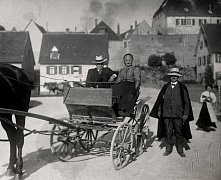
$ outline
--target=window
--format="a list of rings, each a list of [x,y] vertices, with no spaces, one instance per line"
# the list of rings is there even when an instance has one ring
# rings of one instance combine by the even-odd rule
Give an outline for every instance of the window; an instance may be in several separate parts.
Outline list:
[[[73,74],[77,76],[80,74],[82,74],[82,67],[80,66],[72,66],[71,70],[71,74]]]
[[[127,48],[127,43],[128,42],[124,41],[124,48]]]
[[[48,66],[46,69],[46,74],[53,75],[57,74],[57,67],[55,66]]]
[[[50,52],[50,59],[59,59],[60,55],[60,53],[56,47],[54,45]]]
[[[186,19],[186,25],[189,26],[191,25],[191,19]]]
[[[180,26],[181,25],[180,20],[181,19],[176,19],[176,26]]]
[[[205,18],[203,23],[206,24],[207,22],[207,20]]]
[[[201,19],[199,19],[199,24],[200,26],[203,22],[203,20]]]
[[[203,47],[203,41],[200,41],[200,49],[204,48]]]
[[[210,55],[208,55],[207,58],[207,63],[208,65],[211,64]]]
[[[206,65],[206,56],[203,56],[202,59],[202,65]]]
[[[59,69],[59,74],[60,74],[64,75],[69,74],[69,67],[67,66],[60,66]]]
[[[198,66],[201,66],[201,57],[199,57],[198,60]]]
[[[186,25],[186,19],[181,19],[181,25]]]
[[[192,19],[192,24],[194,27],[195,23],[195,19]]]
[[[199,73],[198,76],[199,81],[201,81],[201,77],[202,79],[201,74],[202,73]]]
[[[215,62],[217,63],[221,63],[221,54],[216,54],[215,57]]]
[[[217,19],[217,24],[221,24],[221,19]]]

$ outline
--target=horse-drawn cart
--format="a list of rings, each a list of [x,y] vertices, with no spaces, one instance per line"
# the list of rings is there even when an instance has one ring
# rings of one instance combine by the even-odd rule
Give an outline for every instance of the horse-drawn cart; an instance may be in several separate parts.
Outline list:
[[[130,90],[127,92],[123,91],[123,98],[119,92],[119,88],[122,86],[117,85],[110,89],[98,88],[69,87],[65,89],[64,96],[64,101],[69,113],[69,118],[64,121],[71,124],[76,128],[72,129],[58,125],[54,125],[52,130],[51,139],[51,148],[56,158],[63,161],[67,161],[77,155],[79,146],[84,149],[89,151],[98,140],[100,132],[112,133],[113,137],[111,142],[110,155],[115,169],[120,169],[126,165],[133,153],[140,154],[143,149],[146,136],[148,132],[147,130],[147,126],[149,119],[149,107],[145,102],[150,98],[148,97],[137,102],[138,94],[132,95]],[[127,102],[123,102],[126,106],[126,110],[121,102],[124,98],[125,96]],[[128,109],[132,109],[129,112]]]
[[[142,153],[145,144],[145,140],[148,132],[149,112],[149,107],[145,102],[150,98],[148,97],[138,101],[139,94],[137,92],[125,91],[120,90],[122,86],[116,85],[109,89],[99,88],[71,87],[65,87],[64,96],[64,103],[66,106],[69,113],[69,117],[58,119],[51,118],[35,114],[13,110],[0,109],[0,113],[10,113],[25,116],[33,117],[48,121],[52,124],[54,124],[51,132],[50,133],[50,143],[52,152],[58,160],[65,161],[69,161],[73,158],[78,156],[79,151],[83,150],[88,151],[101,139],[100,136],[107,133],[114,134],[111,141],[110,154],[115,169],[118,170],[124,167],[128,162],[130,158],[134,153],[138,155]]]

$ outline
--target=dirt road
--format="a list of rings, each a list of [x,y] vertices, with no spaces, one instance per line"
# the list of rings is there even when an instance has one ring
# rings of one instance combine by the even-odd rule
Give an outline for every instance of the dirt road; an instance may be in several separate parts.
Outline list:
[[[220,180],[221,176],[221,121],[217,122],[217,131],[206,132],[198,130],[195,124],[197,118],[202,104],[196,103],[192,103],[195,119],[191,124],[191,127],[193,138],[190,143],[187,144],[185,152],[187,157],[182,158],[177,154],[175,148],[172,154],[167,157],[162,156],[165,149],[161,147],[162,143],[156,140],[157,119],[151,118],[150,129],[150,135],[147,150],[135,160],[133,161],[120,171],[116,171],[113,169],[109,155],[109,147],[105,146],[99,149],[94,149],[87,155],[78,159],[73,159],[74,162],[70,162],[66,163],[57,161],[51,153],[49,143],[49,136],[45,136],[36,134],[31,135],[25,138],[25,144],[23,152],[24,162],[24,179],[31,180],[114,180],[169,180],[178,180],[182,179],[195,180]],[[39,105],[32,108],[29,111],[52,117],[61,117],[68,113],[60,97],[45,97],[43,98],[32,98],[32,102]],[[0,179],[4,180],[9,178],[4,176],[4,173],[7,167],[9,151],[9,144],[4,142],[0,142]],[[26,125],[27,128],[41,130],[52,128],[52,126],[46,122],[37,119],[27,118]],[[141,97],[152,96],[152,98],[148,103],[151,108],[156,99],[159,90],[151,88],[141,88]],[[6,137],[2,127],[0,127],[0,138]]]

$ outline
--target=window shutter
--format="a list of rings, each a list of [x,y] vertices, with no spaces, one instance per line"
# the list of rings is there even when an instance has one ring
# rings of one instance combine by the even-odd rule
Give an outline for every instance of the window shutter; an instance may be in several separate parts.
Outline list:
[[[59,74],[61,74],[61,66],[59,66]]]
[[[54,71],[56,75],[57,73],[57,68],[58,67],[54,66]]]
[[[50,74],[49,68],[51,67],[47,66],[46,69],[46,74]]]
[[[79,66],[79,74],[82,74],[82,66]]]
[[[71,74],[74,74],[74,66],[71,66]]]
[[[69,66],[65,66],[67,67],[67,74],[69,74]]]

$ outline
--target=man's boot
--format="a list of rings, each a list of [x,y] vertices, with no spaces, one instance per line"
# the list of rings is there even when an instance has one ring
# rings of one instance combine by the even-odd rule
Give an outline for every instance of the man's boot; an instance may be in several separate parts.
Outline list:
[[[177,147],[177,151],[178,153],[181,157],[185,157],[186,156],[184,152],[183,153],[183,148],[181,147]]]
[[[183,137],[179,136],[177,137],[176,138],[176,148],[178,153],[181,157],[185,157],[186,156],[184,152],[183,151]]]
[[[166,148],[166,150],[163,154],[163,156],[167,156],[172,153],[173,147],[173,145],[167,145]]]

